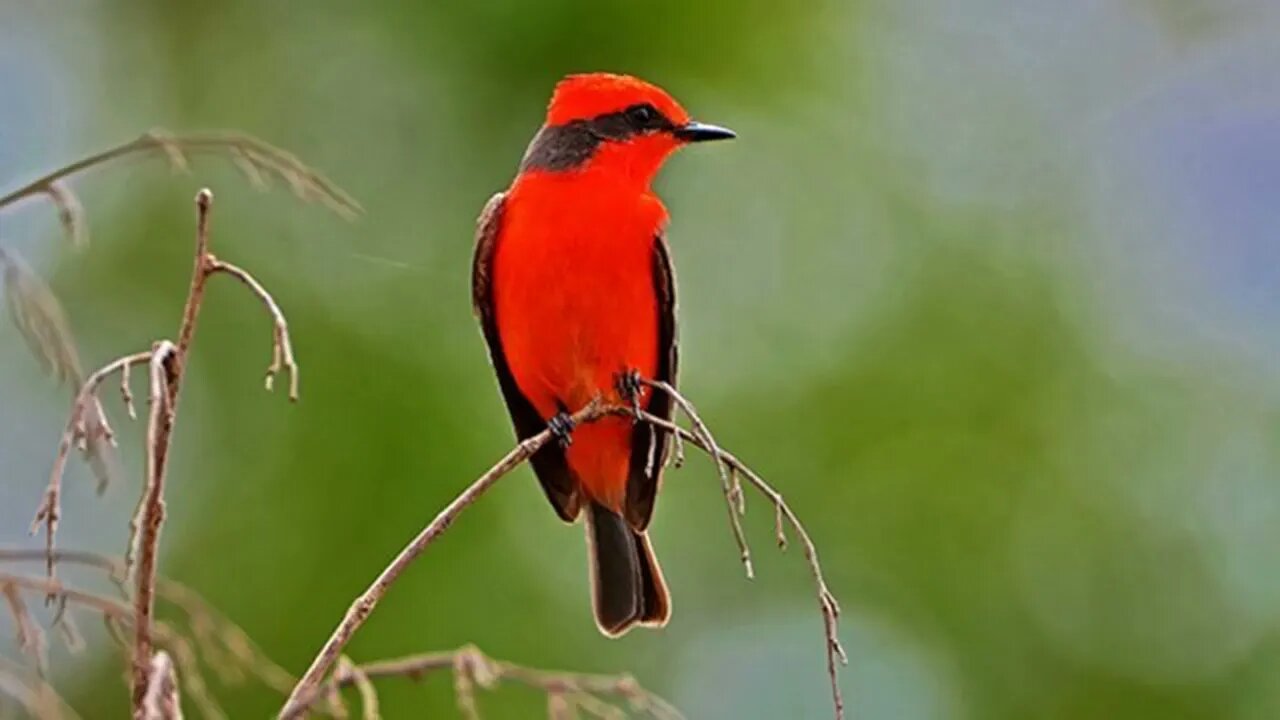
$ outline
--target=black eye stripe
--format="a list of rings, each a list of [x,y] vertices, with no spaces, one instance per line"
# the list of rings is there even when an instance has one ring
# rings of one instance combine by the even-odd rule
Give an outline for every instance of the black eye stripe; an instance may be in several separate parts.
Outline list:
[[[657,131],[668,131],[674,129],[674,124],[651,104],[644,103],[631,106],[623,110],[597,116],[586,122],[591,130],[603,140],[625,140],[635,135]]]
[[[675,131],[675,125],[651,104],[643,103],[630,106],[622,110],[599,115],[587,120],[576,120],[560,125],[543,127],[531,144],[521,165],[522,169],[541,169],[561,171],[578,167],[592,156],[600,144],[608,141],[623,142],[638,135]]]

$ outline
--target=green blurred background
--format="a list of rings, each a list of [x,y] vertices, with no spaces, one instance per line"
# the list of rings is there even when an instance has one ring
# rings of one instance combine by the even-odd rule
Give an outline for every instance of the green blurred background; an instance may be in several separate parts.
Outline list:
[[[698,2],[259,3],[17,2],[0,3],[0,189],[153,127],[241,129],[295,151],[359,197],[367,214],[350,225],[279,190],[259,194],[220,159],[196,160],[191,176],[171,175],[157,158],[78,178],[94,241],[85,253],[67,250],[50,207],[35,202],[0,215],[0,243],[26,256],[61,296],[90,366],[173,333],[189,273],[193,192],[206,184],[216,191],[214,251],[256,272],[288,312],[303,375],[300,405],[260,391],[270,332],[254,300],[231,283],[215,283],[198,333],[176,441],[162,571],[197,588],[290,670],[300,673],[356,593],[441,506],[512,444],[509,428],[468,303],[473,220],[490,194],[506,185],[560,75],[587,70],[629,71],[665,86],[699,118],[736,128],[739,141],[682,152],[660,177],[681,284],[683,386],[727,445],[772,480],[808,523],[845,610],[841,634],[852,660],[841,679],[854,719],[1280,718],[1280,376],[1273,361],[1280,349],[1280,6],[1270,0]],[[559,524],[525,469],[472,510],[404,576],[349,648],[356,661],[475,643],[495,656],[537,666],[634,674],[697,719],[828,717],[820,622],[800,551],[774,552],[770,509],[748,497],[758,579],[743,579],[711,465],[699,457],[669,476],[652,531],[677,607],[669,628],[605,641],[591,625],[581,530]],[[37,546],[26,534],[66,412],[66,392],[44,378],[13,327],[0,328],[0,543]],[[141,469],[137,426],[124,431],[125,481],[97,500],[79,463],[68,481],[62,545],[120,552]],[[87,658],[54,653],[57,682],[86,718],[126,717],[117,659],[97,632]],[[389,717],[453,717],[450,682],[380,684]],[[487,718],[536,717],[544,703],[535,693],[509,688],[482,698]],[[265,717],[280,703],[269,690],[215,687],[231,717]]]

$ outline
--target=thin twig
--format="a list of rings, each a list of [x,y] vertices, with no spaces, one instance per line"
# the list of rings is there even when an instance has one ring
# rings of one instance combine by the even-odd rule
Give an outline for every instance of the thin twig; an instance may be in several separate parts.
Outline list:
[[[281,718],[296,718],[312,703],[323,682],[347,643],[400,575],[433,541],[447,529],[462,511],[472,504],[499,480],[524,462],[553,437],[549,429],[521,442],[497,463],[465,489],[408,544],[353,603],[293,690],[280,713]],[[575,424],[591,422],[614,411],[595,401],[571,416]]]
[[[155,627],[160,644],[170,648],[180,670],[179,677],[188,688],[190,696],[206,717],[221,715],[199,673],[199,663],[194,656],[193,646],[199,649],[203,661],[213,667],[220,660],[226,658],[225,667],[214,667],[221,673],[242,676],[245,671],[282,696],[292,689],[297,680],[265,654],[240,627],[210,606],[195,591],[175,581],[158,576],[156,587],[157,597],[170,603],[183,613],[191,630],[193,642],[188,642],[180,633],[161,624]],[[100,570],[123,592],[124,560],[85,551],[60,550],[55,552],[55,561],[60,564],[74,564]],[[0,548],[0,563],[44,561],[45,557],[43,550]],[[52,624],[61,631],[78,634],[72,624],[72,613],[67,612],[70,598],[58,593],[58,612]],[[132,610],[121,604],[122,614],[116,619],[123,624],[132,624]]]
[[[344,655],[339,658],[338,667],[334,677],[340,677],[350,683],[355,685],[360,696],[363,720],[379,720],[381,716],[377,692],[367,675],[362,668],[353,663],[350,659]]]
[[[132,659],[133,645],[124,635],[129,626],[137,627],[136,610],[128,604],[92,593],[70,588],[52,578],[38,578],[0,573],[0,587],[17,587],[31,591],[39,591],[56,597],[61,601],[93,610],[101,614],[111,635],[124,650],[127,658]],[[200,664],[194,647],[188,639],[167,623],[152,621],[150,632],[154,644],[165,647],[169,651],[190,696],[205,717],[213,720],[226,717],[214,699],[200,672]],[[101,565],[96,556],[86,553],[77,555],[92,565]],[[139,705],[139,717],[147,717],[145,704],[146,692],[144,688],[143,698]],[[154,667],[147,662],[148,688],[152,685]],[[16,554],[22,551],[5,551]]]
[[[640,712],[659,720],[683,720],[683,715],[666,700],[644,689],[629,675],[604,675],[542,670],[490,658],[474,646],[468,645],[453,651],[427,653],[367,663],[343,669],[341,663],[326,685],[326,690],[336,690],[358,684],[360,675],[368,681],[399,676],[416,681],[431,673],[451,670],[465,678],[462,682],[469,687],[463,693],[470,693],[473,686],[489,688],[500,682],[511,682],[545,692],[550,696],[558,696],[573,707],[575,698],[582,696],[617,698]]]
[[[72,614],[68,612],[68,605],[66,597],[59,598],[57,610],[54,617],[51,621],[51,625],[58,633],[68,651],[73,654],[81,653],[85,645],[85,640],[73,618]]]
[[[461,715],[467,720],[481,720],[476,693],[476,685],[487,689],[495,682],[494,674],[488,666],[488,659],[471,645],[452,655],[452,662],[455,703]]]
[[[145,717],[144,703],[150,677],[149,661],[153,652],[152,624],[155,606],[154,597],[159,538],[165,514],[164,490],[164,471],[174,419],[173,394],[169,388],[176,388],[175,371],[177,347],[166,339],[155,343],[150,360],[150,410],[147,428],[147,460],[146,483],[135,524],[138,563],[136,589],[134,597],[133,704],[135,718]]]
[[[272,318],[274,324],[272,360],[265,374],[265,387],[268,391],[272,390],[275,377],[283,370],[289,374],[289,399],[296,402],[298,398],[298,367],[295,361],[286,318],[284,314],[270,293],[247,271],[233,264],[213,258],[208,268],[210,273],[217,272],[225,273],[237,279],[259,298]]]
[[[173,659],[177,669],[177,674],[184,688],[184,692],[191,698],[205,720],[226,720],[227,716],[208,687],[200,670],[200,665],[194,647],[185,637],[171,630],[165,624],[157,624],[155,628],[158,640],[172,651]]]
[[[0,586],[15,586],[19,588],[67,598],[69,602],[94,610],[104,615],[126,623],[132,623],[133,610],[125,603],[92,593],[71,588],[55,579],[43,577],[34,577],[0,572]]]
[[[290,695],[279,715],[281,720],[298,717],[321,694],[323,682],[347,643],[409,564],[469,506],[502,477],[520,465],[552,437],[549,429],[519,444],[492,468],[465,489],[425,528],[419,533],[351,606]],[[695,445],[716,459],[722,467],[723,486],[729,494],[733,486],[728,477],[743,476],[769,499],[795,531],[805,548],[805,554],[815,581],[825,630],[829,678],[837,720],[844,718],[843,698],[838,685],[837,662],[848,663],[838,637],[837,622],[839,607],[827,586],[814,545],[805,528],[778,492],[734,456],[719,448],[691,403],[668,385],[641,381],[668,392],[695,425],[694,431],[684,429],[667,420],[642,411],[637,418]],[[575,413],[572,419],[575,425],[593,422],[607,415],[636,415],[632,408],[621,405],[604,405],[597,400]],[[472,711],[466,675],[455,671],[461,710],[466,714]],[[731,519],[736,518],[742,505],[734,495],[728,494]]]
[[[848,659],[838,637],[839,605],[827,584],[818,556],[816,547],[803,524],[785,501],[782,495],[753,470],[731,453],[721,451],[722,460],[744,477],[774,505],[778,518],[784,519],[793,530],[804,548],[804,553],[816,586],[816,593],[824,626],[828,675],[837,720],[844,718],[844,706],[842,694],[838,682],[838,665],[847,665]],[[711,452],[703,439],[696,434],[664,419],[642,412],[641,419],[657,427],[678,435],[707,452]],[[780,545],[785,545],[785,534],[779,525],[777,531]]]
[[[127,142],[73,162],[0,197],[0,209],[24,199],[44,194],[52,195],[61,180],[93,167],[130,155],[156,151],[164,152],[176,170],[184,169],[186,154],[207,153],[230,155],[255,186],[264,187],[263,176],[267,172],[285,179],[302,199],[317,199],[345,218],[353,218],[362,212],[359,203],[320,173],[301,162],[296,156],[253,137],[237,133],[223,132],[169,135],[160,131],[153,131]]]
[[[129,371],[134,361],[132,358],[125,358],[120,372],[121,382],[120,387],[121,399],[131,420],[136,420],[137,416],[136,409],[130,385],[130,378]],[[149,352],[141,354],[148,360],[150,356]],[[140,358],[136,362],[141,362],[144,360]]]
[[[151,622],[154,609],[154,595],[159,536],[164,514],[163,487],[180,390],[188,353],[195,331],[209,273],[209,226],[212,192],[203,188],[196,195],[197,220],[195,257],[190,287],[183,310],[177,345],[161,340],[153,349],[151,359],[150,414],[147,432],[147,465],[146,486],[133,527],[133,540],[127,562],[136,556],[138,564],[134,601],[136,613],[133,660],[132,705],[134,718],[140,717],[148,679],[147,663],[152,654]]]
[[[275,324],[275,344],[268,378],[284,366],[291,373],[291,397],[296,398],[296,365],[283,314],[267,290],[244,269],[218,260],[209,252],[209,228],[212,193],[205,188],[196,194],[197,223],[193,271],[176,342],[157,341],[150,352],[123,357],[99,371],[86,382],[76,400],[55,461],[55,466],[46,499],[35,520],[48,522],[47,569],[52,580],[54,568],[54,532],[58,515],[61,480],[70,447],[85,438],[87,431],[84,417],[86,398],[96,399],[96,388],[111,371],[126,374],[130,365],[150,360],[149,414],[146,438],[147,463],[144,491],[131,525],[131,535],[124,566],[126,577],[137,561],[136,588],[134,595],[134,637],[132,655],[132,706],[135,719],[145,716],[144,700],[146,695],[154,645],[153,628],[159,536],[164,517],[164,483],[181,384],[210,274],[224,272],[240,280],[267,306]],[[202,681],[183,671],[195,701],[212,706],[211,696],[206,704]],[[132,413],[132,398],[125,377],[120,388],[127,407]],[[181,644],[175,648],[177,663],[183,667],[187,657]],[[99,423],[108,439],[111,435],[104,416]],[[166,152],[172,152],[172,140],[150,140],[165,143]]]
[[[131,365],[146,362],[151,356],[151,351],[144,351],[123,357],[109,363],[93,373],[85,381],[74,399],[67,423],[59,443],[48,485],[42,502],[31,525],[31,533],[35,534],[43,522],[46,533],[47,574],[51,577],[55,575],[54,559],[56,534],[60,513],[61,485],[67,459],[73,446],[79,442],[85,431],[84,414],[90,403],[100,408],[96,401],[96,394],[99,386],[114,373],[120,372],[127,388],[128,371]],[[100,423],[105,432],[111,432],[104,416]]]
[[[745,511],[745,498],[736,474],[723,460],[723,453],[708,428],[692,404],[669,383],[641,378],[640,383],[655,390],[662,391],[672,399],[688,418],[693,428],[693,434],[699,437],[701,447],[711,456],[721,481],[723,493],[726,501],[730,524],[748,580],[754,578],[754,572],[749,545],[741,521]],[[678,452],[682,457],[683,449],[676,440]],[[633,409],[633,414],[640,415],[639,409]]]

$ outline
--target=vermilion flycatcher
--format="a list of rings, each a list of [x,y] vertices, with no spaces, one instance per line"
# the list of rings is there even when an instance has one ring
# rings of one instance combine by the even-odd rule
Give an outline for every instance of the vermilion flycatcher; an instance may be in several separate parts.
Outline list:
[[[649,185],[668,156],[686,143],[735,137],[731,130],[691,121],[685,110],[662,89],[631,77],[607,73],[569,76],[556,86],[544,123],[529,145],[512,186],[489,201],[479,219],[473,267],[473,302],[517,436],[523,440],[550,427],[561,442],[544,445],[530,460],[550,503],[563,520],[573,523],[584,508],[591,567],[593,607],[598,627],[605,635],[619,636],[635,624],[662,626],[670,617],[670,598],[646,534],[668,449],[667,435],[624,417],[608,417],[575,430],[568,417],[598,396],[611,403],[639,403],[648,413],[670,419],[672,400],[635,382],[639,376],[676,383],[677,365],[675,279],[663,233],[669,215]]]

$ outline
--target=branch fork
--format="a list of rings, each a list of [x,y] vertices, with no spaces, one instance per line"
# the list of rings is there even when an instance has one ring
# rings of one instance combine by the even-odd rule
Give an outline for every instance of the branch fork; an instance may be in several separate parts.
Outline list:
[[[668,383],[640,378],[640,384],[668,394],[690,421],[692,431],[627,405],[610,405],[597,398],[569,417],[573,426],[594,422],[605,416],[621,415],[645,422],[672,436],[678,461],[683,459],[683,442],[687,442],[705,451],[715,463],[729,511],[731,528],[748,576],[753,576],[749,547],[740,520],[746,509],[741,482],[744,478],[775,506],[776,537],[781,548],[786,545],[786,526],[790,527],[802,543],[814,581],[824,630],[828,675],[836,720],[844,719],[844,704],[838,681],[838,667],[848,661],[838,638],[839,607],[826,582],[815,547],[807,531],[780,494],[737,457],[721,449],[693,405]],[[340,660],[344,648],[406,568],[470,506],[503,477],[521,465],[555,436],[549,428],[518,443],[512,450],[465,489],[412,539],[361,595],[357,597],[291,693],[279,715],[279,720],[291,720],[305,715],[308,708],[329,691],[325,679]],[[471,655],[454,656],[459,706],[465,716],[474,717],[469,688],[483,677],[462,672],[462,668],[485,669]],[[565,717],[566,705],[572,710],[572,688],[549,688],[549,713]],[[589,714],[592,706],[578,704]]]
[[[260,300],[273,322],[272,359],[266,374],[266,388],[271,390],[273,378],[282,371],[289,374],[289,398],[298,399],[298,374],[285,315],[273,297],[257,279],[245,269],[217,258],[209,251],[209,223],[213,194],[207,188],[196,194],[197,222],[194,270],[176,341],[158,340],[150,350],[126,355],[107,364],[87,378],[76,395],[56,453],[50,479],[32,525],[33,534],[43,526],[46,534],[46,570],[51,583],[55,577],[56,532],[61,513],[60,503],[62,480],[72,446],[83,448],[92,440],[89,419],[104,438],[114,444],[114,435],[98,400],[99,387],[114,374],[120,374],[122,400],[130,417],[137,417],[129,382],[129,370],[144,364],[149,370],[145,487],[133,520],[124,569],[126,580],[135,579],[133,598],[133,705],[135,718],[154,718],[156,704],[148,701],[157,691],[153,630],[158,546],[165,513],[164,484],[180,389],[207,282],[214,274],[226,274],[238,280]],[[58,187],[52,181],[44,187]]]

